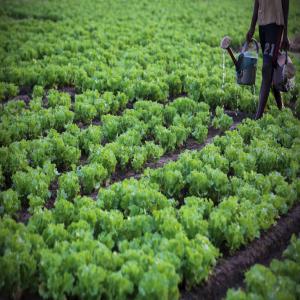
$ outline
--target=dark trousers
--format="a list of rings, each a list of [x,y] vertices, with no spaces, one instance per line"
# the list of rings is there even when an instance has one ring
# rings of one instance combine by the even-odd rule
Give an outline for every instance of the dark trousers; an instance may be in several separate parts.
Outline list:
[[[279,53],[281,41],[283,30],[283,26],[280,26],[274,23],[266,25],[259,26],[259,33],[261,46],[263,53],[262,81],[259,100],[258,106],[256,114],[256,119],[259,119],[262,115],[264,111],[268,98],[271,88],[277,105],[279,109],[282,109],[282,103],[280,91],[279,91],[272,86],[272,81],[274,69],[276,66],[277,58]]]

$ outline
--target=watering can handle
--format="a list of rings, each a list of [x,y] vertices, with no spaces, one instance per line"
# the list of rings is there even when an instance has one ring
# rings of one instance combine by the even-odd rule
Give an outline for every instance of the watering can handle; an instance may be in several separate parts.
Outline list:
[[[252,38],[250,42],[251,43],[252,41],[255,45],[257,53],[259,52],[259,46],[257,41],[253,38]],[[249,45],[250,44],[246,41],[243,46],[242,51],[243,52],[245,52],[247,49]]]
[[[285,65],[287,65],[288,61],[288,52],[286,49],[285,54]]]
[[[237,65],[237,61],[233,53],[231,48],[229,47],[228,46],[227,50],[230,56],[233,61],[234,65]]]

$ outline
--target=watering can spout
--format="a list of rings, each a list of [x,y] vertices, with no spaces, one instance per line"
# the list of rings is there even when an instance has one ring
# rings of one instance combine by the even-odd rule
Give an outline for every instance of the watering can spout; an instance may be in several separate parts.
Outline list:
[[[230,45],[231,41],[231,38],[228,36],[226,36],[221,40],[220,47],[224,49],[228,49]]]
[[[231,48],[230,49],[231,38],[228,36],[226,36],[221,40],[220,47],[223,49],[227,50],[235,66],[237,67],[237,61],[235,57]]]
[[[241,52],[238,57],[238,60],[236,59],[230,46],[231,41],[230,37],[226,36],[221,40],[220,47],[223,49],[227,50],[236,68],[236,73],[237,83],[243,85],[254,85],[255,83],[256,72],[257,62],[259,47],[257,41],[253,39],[251,41],[252,45],[255,45],[256,50],[255,54],[250,51],[249,43],[247,41],[244,45]]]

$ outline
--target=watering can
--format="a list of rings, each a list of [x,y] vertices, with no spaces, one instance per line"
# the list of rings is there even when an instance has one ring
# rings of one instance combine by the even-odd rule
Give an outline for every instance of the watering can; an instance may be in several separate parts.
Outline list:
[[[243,85],[255,85],[256,74],[258,55],[259,47],[257,41],[253,38],[250,43],[246,42],[244,44],[242,50],[237,59],[236,59],[230,46],[231,41],[229,37],[224,37],[221,43],[221,48],[226,49],[231,57],[233,61],[236,68],[236,79],[238,84]],[[249,46],[252,42],[255,46],[255,51],[251,50]]]

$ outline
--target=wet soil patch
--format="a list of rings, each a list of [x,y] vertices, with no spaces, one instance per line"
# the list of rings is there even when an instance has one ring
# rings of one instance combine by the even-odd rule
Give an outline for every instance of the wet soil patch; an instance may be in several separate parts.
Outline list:
[[[102,121],[97,118],[96,118],[92,120],[91,123],[86,124],[81,121],[76,121],[72,122],[74,123],[82,130],[86,129],[92,125],[95,126],[102,126]]]
[[[28,96],[32,94],[32,90],[33,90],[31,86],[23,86],[19,88],[19,95],[26,95]]]
[[[57,195],[58,189],[58,180],[54,180],[56,181],[52,182],[49,189],[51,193],[51,195],[47,202],[45,203],[45,207],[48,209],[52,209],[54,206]]]
[[[28,210],[29,207],[28,206],[24,206],[17,214],[17,221],[23,223],[25,223],[26,224],[31,216],[31,215]]]
[[[254,117],[254,115],[250,113],[247,113],[239,111],[228,110],[224,110],[224,114],[225,113],[229,116],[233,118],[234,122],[242,122],[242,120],[248,118],[253,119]]]
[[[69,86],[65,86],[57,89],[59,90],[57,91],[67,93],[70,95],[71,99],[72,103],[73,102],[75,101],[76,89],[75,87]]]
[[[17,96],[13,99],[17,101],[18,100],[25,101],[23,102],[27,105],[25,106],[28,106],[30,101],[31,101],[31,98],[27,95],[21,95]]]

